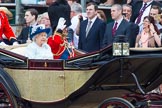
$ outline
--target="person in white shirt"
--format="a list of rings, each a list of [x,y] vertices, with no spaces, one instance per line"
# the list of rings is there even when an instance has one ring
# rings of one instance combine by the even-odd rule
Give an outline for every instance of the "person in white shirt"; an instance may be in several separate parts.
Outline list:
[[[68,27],[71,28],[73,30],[74,34],[73,35],[73,39],[74,47],[77,48],[78,48],[78,46],[79,36],[76,34],[79,21],[80,21],[79,18],[79,17],[82,13],[82,6],[78,3],[73,3],[71,6],[71,16],[70,14],[71,18],[71,22],[72,24]]]
[[[41,24],[40,25],[34,26],[31,31],[31,37],[33,41],[27,46],[25,52],[25,56],[29,58],[30,59],[53,59],[53,54],[52,54],[50,46],[47,43],[47,34],[48,34],[50,30],[49,28],[45,28],[45,25]]]

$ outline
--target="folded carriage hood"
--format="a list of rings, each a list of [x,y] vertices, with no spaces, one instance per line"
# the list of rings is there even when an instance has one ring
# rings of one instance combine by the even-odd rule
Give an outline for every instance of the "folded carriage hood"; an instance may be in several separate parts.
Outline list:
[[[162,81],[160,81],[160,79],[162,76],[162,55],[156,54],[151,54],[149,55],[142,55],[125,57],[115,58],[108,62],[108,63],[104,65],[96,72],[92,78],[92,79],[96,79],[93,84],[96,85],[122,85],[126,84],[126,85],[135,83],[135,81],[131,73],[134,73],[136,76],[140,84],[143,85],[144,88],[147,88],[153,85],[157,87]],[[154,82],[157,81],[156,83]]]
[[[107,87],[107,88],[112,90],[114,86],[115,87],[118,87],[116,88],[121,89],[124,85],[126,89],[132,89],[130,85],[134,85],[134,89],[135,87],[137,88],[132,90],[136,90],[138,89],[136,85],[135,80],[132,75],[131,73],[133,73],[136,77],[139,83],[142,87],[142,89],[146,92],[151,90],[155,88],[160,84],[162,83],[162,56],[161,51],[149,52],[136,52],[130,51],[131,55],[130,56],[120,57],[114,57],[109,60],[97,70],[93,76],[78,90],[71,95],[71,97],[79,95],[93,89],[100,88],[98,89],[102,90],[102,87]]]

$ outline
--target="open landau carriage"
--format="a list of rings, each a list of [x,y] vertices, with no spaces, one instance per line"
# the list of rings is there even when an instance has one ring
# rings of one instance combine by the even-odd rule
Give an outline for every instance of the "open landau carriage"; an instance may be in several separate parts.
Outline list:
[[[112,56],[112,46],[109,46],[101,50],[91,53],[81,55],[71,59],[67,60],[39,60],[29,59],[21,55],[6,49],[0,48],[0,108],[65,108],[71,106],[76,101],[80,98],[89,93],[94,92],[98,96],[90,99],[95,98],[99,100],[96,107],[101,108],[162,108],[162,97],[160,94],[150,93],[148,95],[148,92],[158,87],[162,82],[162,48],[137,49],[135,48],[130,49],[130,56]],[[106,95],[102,95],[102,93],[107,93]],[[107,92],[112,91],[112,94]]]

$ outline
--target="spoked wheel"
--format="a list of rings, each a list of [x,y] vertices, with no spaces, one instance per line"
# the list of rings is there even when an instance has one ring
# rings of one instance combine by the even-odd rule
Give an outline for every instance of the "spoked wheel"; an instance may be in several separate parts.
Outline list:
[[[15,97],[11,96],[13,95],[9,93],[0,82],[0,108],[18,108],[17,101],[16,103]]]
[[[107,99],[102,102],[99,106],[98,108],[135,108],[130,102],[122,98],[117,97],[113,97],[108,99]]]

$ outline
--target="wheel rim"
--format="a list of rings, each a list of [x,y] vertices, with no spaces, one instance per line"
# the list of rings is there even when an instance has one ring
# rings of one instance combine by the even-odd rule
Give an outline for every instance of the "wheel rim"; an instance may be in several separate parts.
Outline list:
[[[128,106],[120,102],[108,102],[110,103],[105,103],[105,104],[100,107],[102,108],[128,108]]]
[[[117,97],[112,97],[110,98],[105,100],[100,104],[98,108],[135,108],[130,102],[125,99]]]
[[[14,105],[12,100],[11,99],[11,98],[9,94],[6,90],[2,84],[0,84],[0,108],[14,108]]]

